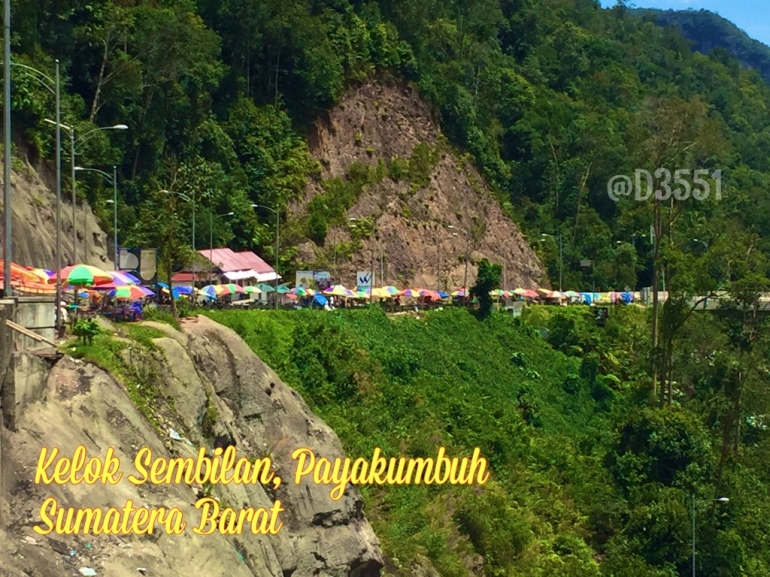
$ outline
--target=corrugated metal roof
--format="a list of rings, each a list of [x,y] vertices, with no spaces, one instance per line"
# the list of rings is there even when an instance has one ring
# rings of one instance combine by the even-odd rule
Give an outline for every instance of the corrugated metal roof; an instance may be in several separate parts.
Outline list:
[[[251,269],[258,273],[267,273],[274,272],[274,269],[256,254],[250,251],[235,252],[228,248],[217,248],[219,249],[202,250],[198,251],[200,255],[212,262],[212,264],[224,272],[247,270]]]

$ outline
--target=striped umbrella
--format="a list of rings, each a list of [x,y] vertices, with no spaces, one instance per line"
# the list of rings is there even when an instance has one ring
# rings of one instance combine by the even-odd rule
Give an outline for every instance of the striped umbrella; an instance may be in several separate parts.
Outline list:
[[[149,296],[147,293],[150,289],[145,289],[136,285],[124,285],[116,288],[109,292],[108,296],[118,299],[122,299],[139,300]]]
[[[225,293],[226,291],[222,285],[208,285],[203,287],[200,292],[206,296],[210,297],[210,298],[214,299]]]
[[[404,296],[410,298],[418,298],[421,296],[420,291],[419,289],[406,289],[397,294],[401,295],[399,296]]]
[[[323,291],[324,295],[338,296],[343,297],[348,297],[353,295],[352,291],[350,291],[342,285],[334,285],[336,286],[330,287]]]
[[[386,292],[391,295],[396,295],[401,291],[394,286],[389,285],[382,288]]]
[[[115,286],[138,285],[141,281],[134,276],[122,271],[106,271],[112,277],[113,281],[112,281]]]
[[[379,288],[374,288],[372,291],[372,295],[376,298],[386,299],[391,297],[394,295],[386,290],[387,287],[381,287]]]
[[[420,290],[419,292],[422,297],[430,298],[433,300],[441,300],[441,297],[436,291],[424,289],[425,290]]]
[[[225,285],[222,285],[232,294],[243,294],[245,291],[244,287],[241,286],[234,283],[229,283]]]
[[[48,283],[52,277],[56,274],[46,269],[26,267],[31,273],[37,276],[38,282],[43,283]]]
[[[61,270],[58,275],[63,281],[70,285],[85,286],[107,284],[113,282],[113,278],[107,273],[99,268],[88,265],[82,264],[68,267]]]
[[[256,286],[247,286],[243,289],[246,294],[250,294],[252,293],[256,294],[260,294],[263,292]]]

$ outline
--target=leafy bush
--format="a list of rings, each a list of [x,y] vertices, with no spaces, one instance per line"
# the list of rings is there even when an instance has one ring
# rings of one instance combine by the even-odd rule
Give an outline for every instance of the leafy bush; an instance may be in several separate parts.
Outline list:
[[[80,320],[75,323],[73,329],[73,333],[78,337],[80,341],[87,345],[92,344],[93,340],[101,331],[99,325],[95,319],[85,319],[84,320]]]

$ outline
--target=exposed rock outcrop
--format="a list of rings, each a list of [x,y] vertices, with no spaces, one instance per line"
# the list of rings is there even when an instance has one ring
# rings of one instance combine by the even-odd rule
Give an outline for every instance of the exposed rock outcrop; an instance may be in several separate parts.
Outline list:
[[[440,285],[442,289],[460,286],[465,280],[465,253],[469,255],[468,284],[475,282],[478,260],[485,258],[504,266],[506,288],[539,286],[545,276],[541,264],[514,222],[506,215],[478,172],[445,145],[440,145],[440,154],[433,164],[427,183],[417,183],[386,177],[364,188],[356,202],[348,212],[345,225],[330,229],[321,247],[309,242],[300,246],[300,255],[310,266],[327,268],[345,285],[354,284],[356,271],[374,268],[378,279],[383,268],[384,284],[407,285],[434,289]],[[428,106],[412,88],[372,82],[353,90],[324,119],[317,122],[308,139],[311,150],[322,166],[322,179],[345,177],[354,162],[372,166],[395,159],[408,159],[420,143],[435,148],[443,138]],[[350,220],[375,217],[377,235],[363,239],[359,250],[349,259],[340,252],[333,257],[334,247],[351,241]],[[305,214],[308,201],[319,194],[324,194],[322,186],[316,182],[309,185],[306,197],[295,209],[298,215]]]
[[[311,412],[303,400],[252,352],[236,333],[200,316],[185,323],[182,334],[165,325],[146,323],[168,335],[154,340],[150,349],[123,341],[122,358],[148,390],[131,390],[137,405],[114,377],[97,366],[65,357],[52,369],[45,401],[34,404],[22,415],[17,433],[6,432],[4,465],[11,464],[9,522],[0,538],[0,575],[75,576],[80,567],[92,567],[99,577],[137,576],[137,567],[146,568],[146,575],[277,577],[377,577],[384,562],[376,536],[364,516],[362,496],[350,485],[340,501],[331,500],[328,487],[304,482],[295,486],[292,476],[297,464],[290,457],[295,448],[306,447],[327,458],[342,457],[344,452],[334,432]],[[140,447],[149,446],[157,457],[195,456],[200,446],[211,448],[235,445],[239,454],[252,458],[271,457],[283,483],[277,490],[256,485],[215,486],[211,493],[223,503],[238,509],[246,507],[270,507],[279,498],[286,510],[281,516],[284,526],[276,536],[253,536],[248,530],[239,536],[197,536],[190,530],[200,521],[200,512],[195,510],[196,489],[185,485],[132,485],[125,477],[134,472],[133,459]],[[39,505],[51,495],[64,507],[121,507],[130,498],[136,506],[180,507],[189,526],[183,535],[125,536],[38,536],[31,529],[39,520]],[[113,446],[125,475],[119,485],[34,485],[34,473],[41,447],[55,447],[68,456],[82,443],[91,454],[102,455]],[[158,395],[143,413],[136,407],[152,388]],[[181,441],[169,437],[172,428],[185,439]]]
[[[19,171],[12,171],[12,260],[23,265],[54,270],[56,262],[56,195],[42,180],[38,174],[28,163]],[[82,262],[108,270],[113,270],[111,241],[100,227],[98,222],[90,207],[78,202],[74,212],[75,227],[73,232],[73,209],[70,190],[62,190],[61,231],[62,267],[77,259],[78,264]],[[4,224],[0,218],[0,235],[3,234]],[[87,228],[88,232],[87,244],[84,233]],[[84,260],[84,250],[87,254]]]

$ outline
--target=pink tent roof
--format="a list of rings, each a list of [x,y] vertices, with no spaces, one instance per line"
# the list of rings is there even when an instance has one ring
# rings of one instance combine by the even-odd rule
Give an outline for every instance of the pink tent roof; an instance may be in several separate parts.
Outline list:
[[[212,262],[212,264],[224,272],[251,270],[261,274],[274,272],[274,269],[258,256],[251,251],[235,252],[228,248],[220,248],[211,250],[202,250],[198,251],[200,255]]]

